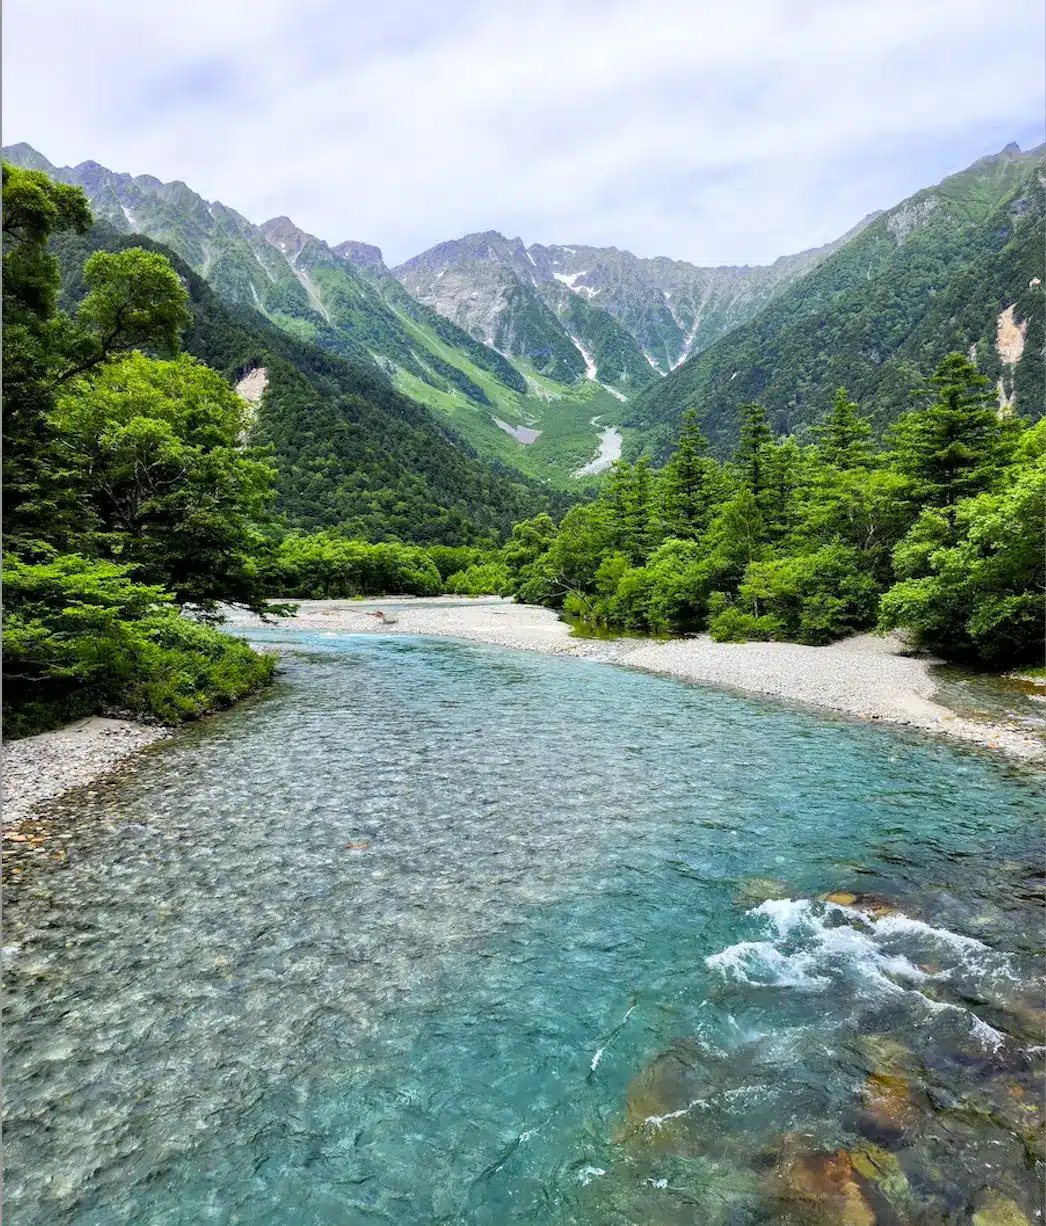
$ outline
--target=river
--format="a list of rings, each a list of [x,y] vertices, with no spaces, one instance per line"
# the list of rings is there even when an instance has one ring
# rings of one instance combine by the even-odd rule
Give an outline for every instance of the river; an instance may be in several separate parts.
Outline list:
[[[441,640],[277,632],[296,648],[273,690],[146,752],[134,772],[65,801],[51,817],[68,828],[63,864],[29,870],[5,894],[5,1209],[12,1226],[453,1224],[807,1222],[811,1195],[844,1207],[826,1222],[967,1221],[972,1206],[992,1204],[1033,1217],[1041,1174],[1042,779],[926,738],[592,663]]]

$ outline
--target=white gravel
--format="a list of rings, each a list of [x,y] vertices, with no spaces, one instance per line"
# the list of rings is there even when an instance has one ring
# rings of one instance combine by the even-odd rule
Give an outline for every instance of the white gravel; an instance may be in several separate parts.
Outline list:
[[[630,638],[599,640],[574,637],[553,611],[494,598],[443,597],[423,600],[400,597],[380,600],[302,601],[297,616],[277,623],[291,630],[436,635],[524,650],[581,657],[845,713],[862,718],[910,726],[991,749],[1026,762],[1046,761],[1046,744],[1016,729],[965,720],[933,701],[932,659],[903,656],[904,645],[897,638],[862,635],[822,648],[783,643],[716,644],[706,636],[664,641]],[[172,734],[168,728],[94,716],[55,731],[3,744],[3,822],[9,828],[23,820],[38,803],[103,777],[141,749]],[[232,610],[229,622],[234,626],[261,625],[257,618]],[[374,616],[380,609],[390,621]]]
[[[936,688],[931,672],[932,658],[904,656],[905,645],[898,636],[858,635],[823,648],[784,643],[719,644],[705,635],[665,641],[630,638],[600,640],[575,637],[553,611],[495,598],[444,597],[428,599],[398,597],[379,600],[302,601],[297,616],[283,623],[289,629],[303,628],[330,632],[432,634],[545,653],[574,655],[850,714],[857,717],[913,727],[992,749],[1025,761],[1046,760],[1046,744],[1020,730],[965,720],[931,699]],[[232,615],[233,623],[260,624],[249,616]],[[374,616],[380,610],[393,621],[391,625]]]
[[[121,719],[90,717],[56,730],[5,743],[3,747],[3,823],[5,827],[17,824],[41,801],[52,799],[69,789],[84,785],[110,772],[123,761],[143,748],[170,735],[170,729]]]

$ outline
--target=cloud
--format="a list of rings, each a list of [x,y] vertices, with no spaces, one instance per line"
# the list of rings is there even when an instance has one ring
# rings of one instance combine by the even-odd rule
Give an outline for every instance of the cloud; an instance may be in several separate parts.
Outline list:
[[[987,0],[749,0],[741,7],[690,0],[527,0],[389,1],[380,7],[321,0],[160,0],[132,7],[119,0],[6,0],[4,48],[5,141],[27,140],[58,164],[93,158],[115,169],[181,179],[257,221],[281,212],[333,243],[349,237],[379,243],[392,262],[471,230],[497,229],[530,242],[585,242],[709,262],[759,262],[834,238],[872,208],[883,207],[1010,141],[1041,141],[1044,95],[1041,6],[1037,0],[1011,0],[1004,10]]]

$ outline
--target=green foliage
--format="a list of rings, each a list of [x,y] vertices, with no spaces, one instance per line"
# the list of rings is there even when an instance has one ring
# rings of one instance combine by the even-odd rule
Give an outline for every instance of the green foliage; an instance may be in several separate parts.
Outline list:
[[[985,490],[994,482],[1013,448],[1015,420],[1000,417],[991,384],[970,361],[957,353],[949,355],[939,366],[932,379],[934,400],[925,407],[903,414],[891,432],[895,465],[900,472],[912,478],[925,500],[933,506],[945,506]]]
[[[926,509],[895,552],[895,564],[900,581],[883,596],[880,615],[884,628],[903,627],[913,631],[919,643],[951,658],[982,660],[995,666],[1041,661],[1044,648],[1044,610],[1046,606],[1046,461],[1041,457],[1018,469],[1005,488],[957,503],[953,524],[944,510]]]
[[[55,416],[85,504],[93,511],[92,533],[97,546],[114,559],[133,564],[138,578],[167,586],[178,602],[211,612],[220,600],[263,609],[265,593],[259,584],[253,559],[260,539],[255,525],[264,519],[275,474],[271,465],[241,444],[248,427],[247,405],[218,374],[186,355],[167,363],[134,354],[102,365],[92,376],[79,378],[57,402]]]
[[[1024,660],[1042,651],[1046,424],[1027,429],[986,402],[983,379],[966,359],[955,353],[938,365],[931,403],[900,418],[892,452],[873,451],[868,423],[842,387],[810,446],[774,441],[760,405],[742,406],[741,444],[733,464],[721,465],[706,456],[694,414],[687,414],[676,451],[658,473],[644,463],[615,465],[595,503],[571,509],[556,532],[550,521],[518,525],[504,552],[516,596],[552,605],[597,626],[676,633],[705,629],[718,641],[787,639],[817,646],[877,624],[907,628],[922,643],[947,656],[998,663]]]
[[[707,456],[707,441],[700,431],[695,410],[687,410],[683,415],[678,443],[674,452],[662,471],[659,482],[661,501],[659,516],[662,530],[669,536],[681,539],[695,539],[707,527],[714,505],[721,499],[723,484],[718,464]]]
[[[75,344],[77,364],[60,376],[62,381],[93,367],[117,354],[130,352],[145,346],[166,354],[177,353],[181,333],[192,321],[187,294],[170,262],[164,256],[137,247],[113,253],[97,251],[84,264],[83,279],[88,291],[77,309]]]
[[[392,543],[374,544],[348,539],[330,532],[307,535],[291,534],[285,537],[262,565],[261,580],[273,595],[318,599],[342,598],[393,593],[426,596],[439,594],[443,589],[443,581],[435,563],[424,549]]]
[[[257,655],[244,643],[180,616],[161,587],[133,582],[129,566],[44,550],[44,561],[30,562],[7,555],[3,571],[5,604],[3,668],[5,732],[10,738],[27,735],[108,706],[171,723],[223,707],[270,680],[274,659]]]
[[[772,617],[775,630],[772,636],[812,645],[821,645],[875,624],[878,590],[874,577],[865,571],[858,550],[841,544],[830,544],[810,553],[751,563],[738,587],[739,606],[756,618]]]
[[[493,560],[482,563],[477,563],[453,574],[446,581],[445,590],[452,594],[472,596],[509,594],[511,590],[511,579],[509,569],[503,562]]]
[[[818,441],[819,455],[823,462],[844,471],[868,467],[872,463],[871,428],[869,422],[859,414],[857,404],[850,400],[846,387],[839,387],[836,391],[831,411],[821,426],[815,428],[814,433]]]

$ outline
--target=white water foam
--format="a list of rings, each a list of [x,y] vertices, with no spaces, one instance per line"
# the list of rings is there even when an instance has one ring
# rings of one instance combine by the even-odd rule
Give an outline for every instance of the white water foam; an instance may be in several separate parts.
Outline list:
[[[987,1047],[995,1051],[1006,1037],[970,1010],[953,1003],[936,1001],[918,989],[921,983],[971,977],[981,991],[986,991],[985,981],[996,975],[1017,979],[1008,955],[997,953],[977,939],[898,914],[875,917],[852,907],[806,899],[767,900],[747,913],[763,921],[771,930],[767,939],[740,941],[705,959],[707,966],[727,979],[748,985],[820,991],[846,975],[859,995],[895,994],[908,995],[935,1014],[951,1010],[965,1016],[973,1035]],[[952,964],[932,973],[912,961],[931,953],[938,962],[951,957]]]
[[[603,1176],[607,1173],[605,1169],[592,1166],[584,1166],[578,1173],[577,1179],[583,1186],[587,1186],[591,1183],[592,1179]]]

